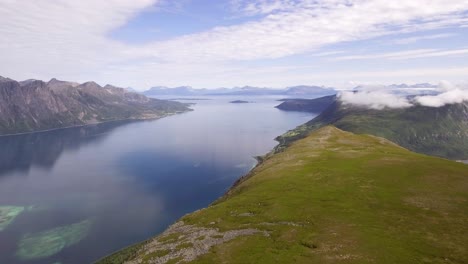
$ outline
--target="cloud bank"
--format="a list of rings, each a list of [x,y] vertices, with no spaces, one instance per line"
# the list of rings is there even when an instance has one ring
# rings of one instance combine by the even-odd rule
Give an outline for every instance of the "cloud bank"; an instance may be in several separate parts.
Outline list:
[[[416,97],[414,101],[419,104],[424,106],[435,107],[440,107],[449,104],[460,103],[464,101],[468,101],[468,86],[458,86],[445,82],[443,83],[441,83],[440,87],[442,91],[440,94],[431,96],[422,96]]]
[[[397,95],[385,90],[384,88],[370,87],[366,89],[358,91],[344,91],[339,94],[339,99],[344,103],[372,109],[376,109],[380,110],[386,108],[404,108],[411,107],[412,105],[407,98]]]
[[[338,94],[338,99],[345,104],[358,106],[373,109],[381,110],[385,108],[406,108],[418,105],[430,107],[441,107],[450,104],[461,103],[468,100],[468,85],[455,85],[448,82],[440,82],[437,95],[423,95],[415,96],[411,98],[403,94],[399,94],[387,87],[381,86],[365,86],[356,91],[343,91]]]

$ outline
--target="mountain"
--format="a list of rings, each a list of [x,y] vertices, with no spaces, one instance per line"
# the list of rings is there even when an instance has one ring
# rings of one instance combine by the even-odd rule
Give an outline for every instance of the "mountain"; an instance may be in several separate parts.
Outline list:
[[[170,114],[190,110],[182,103],[152,99],[140,94],[129,92],[124,89],[108,85],[102,87],[94,82],[88,82],[81,84],[53,79],[48,82],[37,80],[30,80],[19,82],[4,77],[0,79],[0,134],[11,134],[90,124],[116,120],[157,118]]]
[[[188,86],[184,86],[172,88],[161,86],[153,87],[142,93],[148,96],[163,96],[167,95],[176,96],[250,96],[281,95],[288,96],[314,96],[331,95],[336,93],[334,89],[330,88],[314,86],[306,86],[296,86],[283,89],[262,88],[258,87],[249,86],[230,88],[204,89],[195,89]]]
[[[438,88],[438,85],[431,84],[429,83],[419,83],[411,85],[406,84],[402,83],[403,84],[394,84],[387,86],[390,88],[400,89],[413,88]]]
[[[198,95],[202,93],[207,89],[193,89],[192,87],[188,86],[184,86],[172,88],[161,86],[157,86],[151,88],[143,93],[144,95],[151,96],[169,95],[184,96]]]
[[[336,95],[332,95],[313,99],[282,99],[283,103],[275,107],[285,111],[298,111],[307,112],[320,113],[332,104],[336,99]]]
[[[138,91],[131,87],[128,87],[124,89],[128,92],[138,93]]]
[[[358,135],[330,126],[318,129],[279,152],[268,155],[245,177],[240,180],[220,199],[210,206],[184,216],[160,235],[122,250],[97,262],[98,264],[139,263],[325,263],[400,263],[404,264],[423,263],[464,263],[468,256],[468,236],[462,235],[467,233],[468,166],[464,164],[411,152],[385,139],[368,135]]]
[[[284,94],[286,95],[299,96],[303,95],[301,96],[316,95],[314,96],[332,95],[336,94],[336,92],[333,88],[329,88],[321,86],[309,86],[301,85],[303,86],[298,86],[288,87],[285,92]]]
[[[338,100],[334,100],[327,109],[314,119],[278,139],[282,141],[287,141],[302,137],[314,130],[327,125],[333,125],[340,129],[360,134],[369,134],[385,138],[413,151],[446,158],[464,160],[468,159],[468,101],[456,104],[448,104],[439,108],[417,105],[407,108],[394,109],[386,108],[381,110],[371,109],[345,104]],[[320,102],[315,99],[308,107],[313,110],[314,102]]]

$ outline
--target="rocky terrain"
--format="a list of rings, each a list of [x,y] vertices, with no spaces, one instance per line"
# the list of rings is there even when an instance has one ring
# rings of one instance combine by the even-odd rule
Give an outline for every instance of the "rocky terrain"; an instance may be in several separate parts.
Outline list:
[[[8,78],[0,77],[0,135],[21,133],[90,124],[119,120],[132,119],[144,119],[157,118],[167,115],[182,112],[189,110],[186,105],[177,102],[153,99],[137,93],[130,92],[126,89],[107,85],[103,87],[94,82],[88,82],[81,84],[53,79],[48,82],[37,80],[28,80],[19,82]]]

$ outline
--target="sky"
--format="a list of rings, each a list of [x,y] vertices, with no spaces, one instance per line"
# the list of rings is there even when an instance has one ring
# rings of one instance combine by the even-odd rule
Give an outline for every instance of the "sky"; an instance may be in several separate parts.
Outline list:
[[[143,90],[153,86],[191,86],[197,88],[233,87],[246,85],[277,88],[298,85],[319,85],[346,88],[362,85],[450,81],[457,84],[468,81],[468,0],[417,0],[399,1],[377,0],[147,0],[108,0],[104,1],[86,0],[75,1],[69,0],[0,0],[0,75],[18,80],[33,79],[47,80],[53,78],[79,82],[92,81]]]

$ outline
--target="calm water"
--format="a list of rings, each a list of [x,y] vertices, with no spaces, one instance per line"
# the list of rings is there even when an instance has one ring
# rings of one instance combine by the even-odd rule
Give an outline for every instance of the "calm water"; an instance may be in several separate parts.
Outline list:
[[[80,264],[88,263],[123,247],[150,237],[160,232],[184,214],[206,206],[224,193],[236,179],[249,171],[256,164],[253,156],[265,154],[276,145],[274,137],[311,119],[313,115],[305,113],[284,112],[273,108],[279,103],[272,99],[251,99],[257,103],[247,104],[228,104],[233,98],[217,98],[212,100],[196,101],[197,105],[192,107],[195,111],[154,121],[115,123],[15,136],[0,137],[0,203],[5,213],[5,206],[13,206],[21,212],[8,224],[0,219],[0,263]]]

